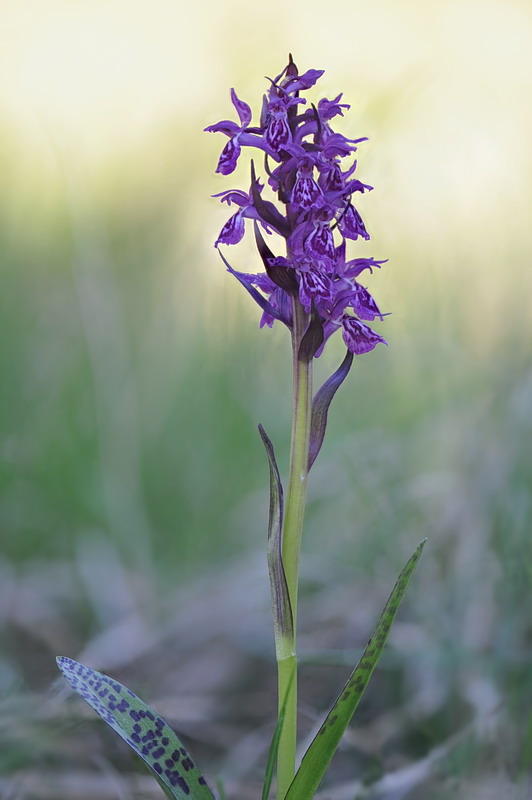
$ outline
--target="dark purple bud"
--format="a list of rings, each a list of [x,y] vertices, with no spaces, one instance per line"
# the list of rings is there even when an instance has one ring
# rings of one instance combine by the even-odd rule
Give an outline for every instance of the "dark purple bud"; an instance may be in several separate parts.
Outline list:
[[[287,66],[285,66],[281,73],[274,79],[267,78],[273,85],[277,86],[281,80],[285,75],[289,78],[297,77],[298,73],[298,69],[294,62],[291,54],[289,54],[289,60]]]
[[[287,66],[283,72],[280,77],[286,72],[286,79],[290,79],[294,78],[298,76],[298,69],[294,61],[293,62],[293,57],[291,53],[289,55],[289,60]]]

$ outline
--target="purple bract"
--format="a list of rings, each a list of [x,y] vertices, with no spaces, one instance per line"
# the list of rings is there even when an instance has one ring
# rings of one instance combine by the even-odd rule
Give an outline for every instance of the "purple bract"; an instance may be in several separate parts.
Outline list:
[[[259,126],[251,126],[251,109],[231,89],[231,99],[239,118],[238,123],[225,120],[208,127],[206,131],[224,133],[228,138],[215,171],[227,176],[235,170],[242,147],[254,147],[263,151],[268,183],[283,207],[283,214],[276,205],[263,197],[264,185],[257,179],[253,163],[249,193],[241,190],[230,190],[213,195],[237,209],[223,227],[215,244],[237,244],[245,234],[245,219],[253,220],[257,246],[266,271],[256,275],[237,272],[226,264],[263,310],[261,325],[271,326],[277,318],[291,328],[293,315],[292,304],[299,301],[309,316],[309,324],[321,326],[321,334],[316,338],[312,355],[320,356],[326,339],[339,328],[348,350],[356,355],[368,352],[385,340],[365,323],[383,317],[374,299],[356,279],[365,270],[371,272],[385,262],[369,258],[346,259],[346,239],[370,239],[359,212],[353,203],[353,195],[373,188],[352,177],[358,163],[350,158],[363,139],[349,139],[331,129],[330,121],[350,106],[341,102],[342,94],[331,100],[323,99],[308,108],[300,93],[315,85],[324,71],[310,69],[301,76],[290,55],[288,66],[271,83],[268,93],[264,98]],[[264,240],[260,227],[269,234],[276,233],[286,241],[286,256],[275,256]],[[348,158],[352,163],[343,168],[342,160]]]

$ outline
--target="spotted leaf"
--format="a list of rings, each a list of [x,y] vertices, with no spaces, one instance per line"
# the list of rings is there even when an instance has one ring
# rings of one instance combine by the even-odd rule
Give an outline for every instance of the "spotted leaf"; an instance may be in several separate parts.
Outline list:
[[[71,686],[130,746],[148,765],[167,796],[176,800],[214,800],[214,796],[180,740],[164,720],[129,689],[111,678],[66,657],[57,657],[58,667]]]

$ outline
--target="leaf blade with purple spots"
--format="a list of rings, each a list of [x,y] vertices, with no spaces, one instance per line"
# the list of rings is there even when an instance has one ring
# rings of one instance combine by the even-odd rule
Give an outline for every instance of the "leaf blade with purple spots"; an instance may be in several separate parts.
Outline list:
[[[426,539],[418,547],[405,566],[399,576],[381,615],[374,632],[369,641],[360,660],[350,676],[319,730],[304,755],[299,768],[285,796],[285,800],[312,800],[335,752],[343,734],[356,709],[386,642],[390,630],[415,568],[421,556]]]
[[[117,733],[121,736],[149,767],[167,795],[178,800],[214,800],[214,796],[177,735],[159,715],[126,687],[109,677],[66,657],[57,657],[57,665],[70,685],[104,720]]]

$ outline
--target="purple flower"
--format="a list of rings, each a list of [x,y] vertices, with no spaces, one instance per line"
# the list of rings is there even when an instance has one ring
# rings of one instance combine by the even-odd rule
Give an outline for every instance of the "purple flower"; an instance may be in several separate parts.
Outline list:
[[[268,104],[268,123],[265,135],[265,140],[272,150],[277,154],[281,149],[285,149],[292,143],[292,135],[287,117],[288,111],[287,105],[280,99],[275,99]]]
[[[384,338],[379,335],[368,326],[353,317],[345,314],[342,319],[342,334],[344,342],[351,353],[358,354],[362,354],[371,351],[379,343],[387,344]]]
[[[249,125],[252,115],[250,107],[238,98],[234,89],[231,89],[231,99],[240,119],[240,125],[227,120],[222,121],[214,125],[207,127],[204,131],[215,132],[222,132],[230,137],[221,154],[216,171],[226,175],[234,171],[241,149],[239,142],[239,138],[241,134]]]
[[[306,312],[310,313],[312,302],[316,304],[327,302],[331,302],[334,298],[334,285],[330,278],[315,268],[311,268],[306,271],[301,271],[299,283],[299,298]]]
[[[345,213],[339,220],[338,226],[342,234],[346,237],[355,240],[360,236],[369,241],[370,237],[367,232],[361,217],[359,213],[350,202]]]
[[[225,120],[205,128],[205,132],[221,132],[228,136],[229,140],[223,149],[219,159],[216,171],[224,175],[232,173],[236,167],[242,144],[260,147],[267,150],[267,146],[261,137],[256,137],[250,132],[249,125],[252,116],[250,107],[238,98],[234,89],[231,89],[231,98],[240,120],[240,125],[229,120]]]
[[[216,171],[224,175],[234,172],[242,147],[256,147],[264,158],[269,187],[277,196],[277,205],[263,196],[264,185],[257,179],[253,163],[250,191],[230,190],[213,195],[238,208],[224,225],[216,241],[216,246],[237,244],[245,236],[245,218],[254,220],[256,243],[266,271],[255,275],[235,271],[222,256],[229,270],[240,282],[262,309],[261,325],[271,326],[279,320],[291,329],[295,302],[309,317],[309,330],[322,332],[311,337],[316,343],[309,354],[319,356],[327,339],[339,329],[350,353],[357,355],[371,351],[379,343],[387,342],[365,323],[384,318],[368,289],[356,280],[363,271],[372,272],[386,262],[369,257],[346,258],[346,240],[370,239],[358,208],[353,204],[352,195],[373,189],[353,176],[358,165],[353,155],[364,138],[350,139],[331,128],[331,122],[350,108],[339,93],[333,100],[323,98],[311,105],[300,95],[314,86],[323,74],[321,70],[310,70],[300,75],[291,55],[287,66],[271,83],[264,98],[258,126],[252,126],[252,109],[231,90],[231,98],[240,123],[224,120],[204,130],[225,134],[229,139],[222,151]],[[260,228],[286,240],[286,255],[275,255],[262,237]]]
[[[229,218],[223,227],[215,243],[216,248],[219,244],[237,244],[243,238],[245,231],[244,217],[250,218],[258,220],[267,232],[271,232],[268,226],[262,219],[259,213],[255,208],[251,188],[248,194],[240,190],[230,190],[215,194],[213,197],[221,197],[221,202],[225,202],[229,205],[234,204],[240,206],[239,210]],[[256,191],[260,194],[264,187],[257,180],[256,187]]]
[[[305,154],[297,163],[297,178],[291,196],[291,203],[303,211],[307,211],[313,208],[318,208],[324,204],[324,198],[322,190],[319,186],[314,178],[314,161],[309,155]]]

